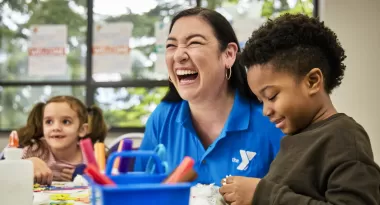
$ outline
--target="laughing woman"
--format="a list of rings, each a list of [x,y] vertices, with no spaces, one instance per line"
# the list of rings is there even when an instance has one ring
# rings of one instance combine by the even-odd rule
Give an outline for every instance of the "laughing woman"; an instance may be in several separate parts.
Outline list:
[[[237,38],[229,22],[221,15],[215,11],[202,8],[192,8],[178,13],[172,20],[166,45],[166,60],[169,76],[169,90],[167,94],[149,118],[146,127],[145,135],[140,148],[142,150],[152,150],[159,144],[165,145],[167,152],[167,160],[170,170],[176,168],[185,156],[189,156],[196,160],[195,168],[198,174],[196,182],[206,184],[214,183],[218,185],[226,175],[257,177],[263,177],[268,171],[270,164],[278,152],[280,140],[283,135],[267,118],[262,115],[262,107],[249,89],[246,77],[246,71],[244,67],[240,66],[236,59],[240,50]],[[135,164],[135,171],[143,171],[147,163],[145,159],[138,159]]]

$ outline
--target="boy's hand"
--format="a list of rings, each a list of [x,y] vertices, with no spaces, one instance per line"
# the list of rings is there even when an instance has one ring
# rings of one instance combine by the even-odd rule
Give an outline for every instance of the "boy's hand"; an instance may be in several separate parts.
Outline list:
[[[43,185],[49,185],[52,183],[53,175],[52,171],[51,170],[45,162],[39,158],[35,157],[30,157],[32,158],[28,158],[28,160],[32,161],[34,168],[34,182]]]
[[[256,178],[252,178],[236,176],[230,176],[225,179],[225,182],[223,179],[221,183],[223,185],[219,190],[224,199],[228,204],[235,205],[251,205],[253,200],[255,190],[260,180],[260,179]]]
[[[74,169],[68,168],[64,168],[61,173],[61,180],[64,181],[72,181],[73,173],[74,173]]]

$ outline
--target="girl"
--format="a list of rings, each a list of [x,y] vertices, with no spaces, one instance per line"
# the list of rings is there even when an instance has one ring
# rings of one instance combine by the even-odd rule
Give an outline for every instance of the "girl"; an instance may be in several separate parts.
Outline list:
[[[77,98],[70,96],[56,96],[44,103],[39,103],[35,105],[29,115],[26,126],[18,130],[20,144],[24,149],[23,158],[33,161],[34,169],[35,183],[42,184],[49,184],[53,181],[71,181],[75,170],[76,166],[83,163],[82,153],[78,143],[79,139],[91,138],[92,143],[98,142],[104,142],[107,132],[107,127],[103,118],[101,109],[95,106],[88,108]]]

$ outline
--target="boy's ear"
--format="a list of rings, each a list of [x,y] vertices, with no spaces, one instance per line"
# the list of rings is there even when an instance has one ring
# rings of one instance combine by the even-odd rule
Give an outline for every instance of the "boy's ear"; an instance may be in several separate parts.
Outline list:
[[[81,138],[85,137],[88,133],[88,123],[85,123],[80,127],[79,132],[78,134],[80,138]]]
[[[308,90],[309,95],[313,95],[320,91],[322,89],[324,89],[324,78],[322,72],[319,68],[314,68],[309,71],[310,72],[306,75],[305,79]]]

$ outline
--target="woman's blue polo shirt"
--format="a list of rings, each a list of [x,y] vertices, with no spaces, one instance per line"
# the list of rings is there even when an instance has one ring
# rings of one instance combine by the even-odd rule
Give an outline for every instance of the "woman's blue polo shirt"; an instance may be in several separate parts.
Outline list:
[[[143,141],[140,147],[141,150],[152,150],[160,143],[165,145],[167,153],[167,161],[169,165],[169,171],[177,167],[185,156],[191,156],[196,162],[195,168],[198,174],[197,183],[208,184],[214,183],[220,186],[220,182],[226,175],[254,177],[262,178],[267,174],[270,165],[279,150],[280,141],[284,134],[262,114],[262,105],[254,103],[242,97],[236,92],[232,109],[224,127],[221,133],[215,141],[206,149],[203,147],[193,126],[188,102],[184,100],[183,101],[171,103],[167,102],[161,102],[150,116],[147,123]],[[135,161],[135,171],[144,171],[148,159],[140,158]]]

